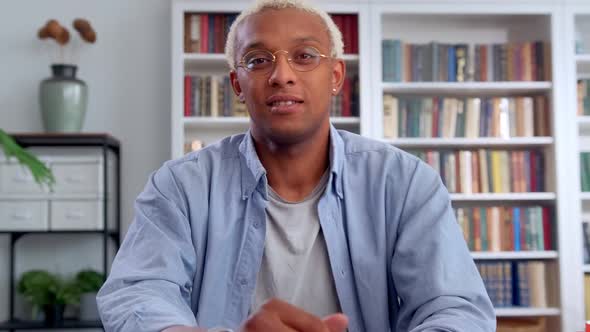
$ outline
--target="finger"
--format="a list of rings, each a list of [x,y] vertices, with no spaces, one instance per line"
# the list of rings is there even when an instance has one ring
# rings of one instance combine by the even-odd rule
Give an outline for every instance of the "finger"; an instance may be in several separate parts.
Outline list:
[[[348,325],[348,320],[347,316],[343,314],[337,313],[338,314],[334,314],[324,317],[323,320],[324,324],[327,326],[330,332],[344,332]]]
[[[286,325],[280,320],[279,316],[276,312],[264,309],[264,307],[262,307],[246,320],[242,326],[239,331],[242,332],[299,332]]]
[[[277,316],[285,325],[298,331],[313,332],[325,332],[327,328],[320,318],[309,313],[286,302],[276,299],[272,299],[265,303],[262,308],[273,312],[277,314]]]

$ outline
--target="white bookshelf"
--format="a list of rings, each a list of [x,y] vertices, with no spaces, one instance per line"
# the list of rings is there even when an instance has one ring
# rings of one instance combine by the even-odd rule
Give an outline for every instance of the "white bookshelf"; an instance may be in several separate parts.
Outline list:
[[[439,148],[443,147],[450,148],[492,147],[504,147],[508,148],[521,147],[542,147],[552,145],[554,141],[553,137],[525,137],[503,138],[484,137],[480,138],[447,138],[443,139],[439,138],[408,138],[382,139],[382,141],[387,142],[399,148]]]
[[[419,148],[440,149],[499,148],[503,149],[526,148],[541,148],[545,155],[546,165],[547,192],[535,193],[469,194],[451,194],[452,204],[484,205],[532,203],[554,206],[555,212],[555,230],[558,234],[556,240],[559,251],[531,252],[471,253],[476,260],[548,260],[550,273],[566,276],[547,285],[547,289],[557,290],[556,308],[509,308],[496,310],[501,317],[552,316],[548,323],[551,331],[569,331],[583,328],[581,283],[576,283],[574,288],[563,280],[576,273],[576,266],[569,264],[579,257],[578,251],[573,257],[564,257],[558,253],[574,251],[578,242],[567,242],[574,233],[563,221],[572,220],[571,205],[568,200],[571,177],[566,171],[572,163],[562,158],[572,146],[570,123],[566,118],[554,116],[568,111],[564,97],[566,80],[564,65],[564,57],[561,52],[564,48],[559,6],[539,3],[530,6],[520,3],[504,3],[500,6],[491,2],[451,1],[451,3],[381,3],[373,8],[370,22],[372,26],[375,64],[371,73],[377,83],[372,96],[376,108],[383,105],[383,94],[429,96],[477,96],[482,97],[532,95],[544,94],[552,101],[551,116],[552,120],[551,137],[475,138],[400,138],[385,141],[403,149],[414,149]],[[552,80],[536,82],[398,82],[394,83],[382,81],[381,43],[381,39],[398,39],[408,43],[423,44],[434,40],[440,43],[494,43],[517,42],[525,40],[543,40],[552,42]],[[383,139],[383,119],[381,114],[374,119],[373,131],[377,139]],[[550,179],[558,179],[552,184]]]
[[[507,202],[530,201],[553,201],[557,197],[555,193],[547,192],[534,192],[530,193],[474,193],[470,194],[460,193],[454,193],[450,194],[452,201],[457,202]]]
[[[497,308],[496,313],[497,317],[535,317],[554,316],[558,316],[561,314],[561,310],[558,308],[530,308],[522,307],[524,308],[514,307],[509,308]]]
[[[414,82],[400,83],[382,82],[382,89],[384,92],[395,93],[432,94],[450,94],[473,95],[513,95],[527,93],[540,93],[549,91],[552,87],[551,82]]]
[[[580,231],[571,225],[571,221],[580,219],[579,169],[579,159],[570,151],[578,145],[577,133],[579,128],[590,127],[590,117],[578,119],[572,111],[576,107],[575,86],[571,81],[579,68],[590,67],[590,56],[576,56],[570,51],[573,38],[573,26],[566,26],[583,5],[564,7],[560,1],[504,1],[499,2],[488,0],[475,1],[465,0],[396,2],[383,0],[318,0],[320,6],[332,13],[358,13],[360,55],[345,56],[347,70],[360,74],[360,116],[356,118],[335,118],[331,121],[338,127],[392,144],[403,149],[424,148],[496,148],[503,149],[532,148],[544,151],[546,164],[546,192],[526,193],[451,194],[452,203],[471,205],[523,204],[550,205],[554,210],[555,251],[471,253],[476,260],[542,260],[549,263],[548,272],[556,278],[550,288],[557,290],[556,299],[550,308],[497,308],[498,317],[548,317],[550,331],[574,331],[583,329],[584,316],[583,309],[582,257]],[[551,104],[551,137],[475,138],[402,138],[391,140],[383,140],[383,93],[423,95],[493,96],[546,95]],[[436,82],[394,83],[382,81],[381,42],[383,38],[395,38],[414,43],[426,43],[434,40],[449,43],[499,43],[541,39],[551,42],[552,81],[532,82]],[[172,10],[172,158],[183,154],[183,144],[193,139],[203,139],[207,142],[246,130],[249,120],[245,118],[184,118],[182,113],[183,105],[183,75],[187,73],[224,74],[228,70],[223,54],[185,54],[183,50],[183,12],[235,13],[244,8],[250,1],[220,1],[174,0]]]
[[[579,79],[585,79],[590,78],[590,34],[587,29],[590,28],[590,5],[576,4],[571,4],[566,6],[568,44],[566,47],[566,54],[568,73],[568,83],[570,87],[568,92],[570,112],[567,114],[576,127],[571,129],[575,134],[575,143],[578,148],[572,150],[573,167],[570,170],[571,174],[575,181],[572,185],[573,193],[575,194],[573,198],[574,206],[573,210],[575,214],[574,220],[579,222],[576,228],[577,234],[582,234],[582,236],[571,237],[576,240],[579,251],[583,250],[583,232],[581,224],[584,215],[590,213],[590,193],[581,192],[581,187],[580,152],[590,151],[590,146],[587,146],[590,141],[590,116],[577,116],[577,90],[576,81]],[[590,265],[583,265],[583,257],[581,253],[576,257],[578,261],[572,262],[578,270],[578,274],[581,280],[584,274],[590,272]],[[575,44],[577,32],[578,30],[585,48],[582,53],[576,54]],[[576,279],[575,281],[581,283],[580,292],[583,293],[584,286],[583,281]],[[587,298],[585,306],[590,305]]]
[[[472,252],[472,257],[476,260],[541,260],[554,259],[558,258],[558,251],[512,251],[510,252]]]
[[[226,72],[230,69],[227,65],[227,61],[224,54],[216,53],[182,53],[182,57],[185,71],[199,70],[201,68],[206,67],[210,68],[213,67]],[[354,66],[358,64],[360,57],[356,55],[347,54],[343,56],[343,59],[347,65]]]
[[[173,158],[180,157],[183,153],[184,144],[196,139],[201,140],[207,145],[227,136],[245,131],[249,125],[249,120],[243,117],[239,118],[183,117],[183,78],[185,74],[214,75],[225,75],[229,72],[224,54],[185,53],[183,48],[184,14],[189,12],[202,13],[208,12],[215,13],[237,13],[248,5],[249,1],[214,1],[174,0],[172,7],[172,109],[171,113],[172,133],[171,149]],[[347,73],[368,73],[371,59],[369,53],[369,31],[366,26],[368,15],[368,5],[361,2],[347,1],[339,1],[333,2],[321,1],[319,6],[330,13],[339,14],[357,14],[359,24],[359,54],[346,54],[342,57],[347,67]],[[359,78],[360,93],[359,98],[359,110],[360,116],[347,118],[342,117],[332,118],[332,123],[338,128],[368,136],[371,130],[370,97],[370,79],[368,75],[361,74]]]
[[[181,120],[186,128],[193,128],[206,127],[204,128],[219,127],[221,128],[229,126],[235,126],[241,129],[247,128],[250,120],[249,117],[201,117],[196,116],[192,117],[185,117]],[[330,120],[335,126],[360,125],[360,117],[332,117]]]

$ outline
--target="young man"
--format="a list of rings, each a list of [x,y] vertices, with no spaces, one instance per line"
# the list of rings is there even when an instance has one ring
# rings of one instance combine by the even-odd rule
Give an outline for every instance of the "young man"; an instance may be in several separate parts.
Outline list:
[[[453,214],[448,194],[436,173],[418,159],[391,146],[332,128],[329,121],[330,99],[340,91],[345,73],[341,35],[328,15],[296,0],[267,0],[242,13],[231,28],[226,47],[233,90],[246,105],[252,118],[249,133],[230,137],[209,147],[168,163],[154,173],[136,202],[136,217],[115,260],[111,274],[97,297],[106,331],[204,331],[215,326],[242,331],[274,331],[328,332],[355,331],[453,331],[472,332],[496,330],[494,311]]]

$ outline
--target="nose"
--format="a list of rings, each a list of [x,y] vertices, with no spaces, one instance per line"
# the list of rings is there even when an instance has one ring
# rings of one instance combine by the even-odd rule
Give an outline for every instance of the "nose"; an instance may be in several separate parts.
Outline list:
[[[295,84],[296,80],[296,74],[289,63],[288,54],[286,51],[280,51],[276,53],[276,59],[273,67],[268,81],[270,86],[277,87],[291,85]]]

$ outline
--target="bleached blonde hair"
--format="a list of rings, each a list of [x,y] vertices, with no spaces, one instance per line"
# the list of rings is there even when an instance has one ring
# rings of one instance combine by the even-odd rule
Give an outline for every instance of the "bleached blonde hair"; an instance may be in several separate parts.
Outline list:
[[[332,19],[325,11],[312,6],[303,0],[258,0],[249,8],[241,12],[230,27],[227,38],[225,48],[225,53],[226,59],[231,70],[235,70],[236,60],[235,61],[236,45],[236,34],[237,28],[244,19],[254,14],[256,14],[266,9],[278,9],[293,8],[308,12],[319,16],[325,25],[330,38],[331,57],[341,58],[343,54],[343,46],[342,35]]]

